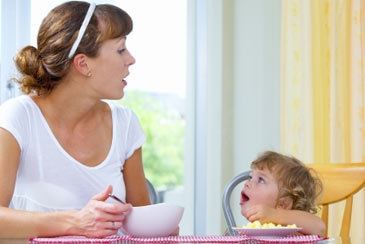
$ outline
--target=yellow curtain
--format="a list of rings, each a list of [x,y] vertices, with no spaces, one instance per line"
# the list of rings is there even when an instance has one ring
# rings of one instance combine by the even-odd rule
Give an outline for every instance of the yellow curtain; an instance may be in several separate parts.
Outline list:
[[[291,154],[308,163],[353,163],[365,161],[365,29],[365,0],[283,0],[282,28],[281,83],[282,152]],[[350,235],[360,236],[365,239],[364,227],[365,223],[364,205],[365,191],[363,190],[355,195]],[[335,223],[342,219],[342,214],[339,210],[343,208],[344,203],[339,203],[330,210],[329,222]],[[340,225],[330,225],[334,228],[329,229],[329,236],[338,235]]]

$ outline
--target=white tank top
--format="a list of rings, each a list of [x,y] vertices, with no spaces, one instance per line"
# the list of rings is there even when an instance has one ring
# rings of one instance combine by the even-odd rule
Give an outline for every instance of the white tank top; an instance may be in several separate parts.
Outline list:
[[[110,150],[105,160],[95,167],[87,167],[76,160],[64,150],[55,137],[36,103],[27,94],[6,101],[0,108],[0,126],[10,132],[15,138],[20,146],[21,152],[15,188],[10,207],[16,209],[32,211],[51,211],[75,209],[80,209],[84,207],[92,196],[104,190],[108,185],[112,185],[114,194],[125,200],[125,186],[122,173],[124,162],[145,142],[145,136],[135,114],[127,107],[107,101],[112,111],[113,129],[113,136]]]

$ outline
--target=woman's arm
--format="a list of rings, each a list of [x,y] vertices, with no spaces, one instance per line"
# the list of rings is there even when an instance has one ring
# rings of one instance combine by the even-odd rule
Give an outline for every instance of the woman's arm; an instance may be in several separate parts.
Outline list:
[[[6,130],[0,128],[0,237],[7,238],[47,237],[65,235],[84,235],[90,237],[103,237],[117,233],[118,229],[122,226],[125,212],[130,210],[130,205],[106,203],[104,201],[112,191],[111,185],[104,191],[94,196],[84,208],[78,211],[74,210],[69,211],[49,212],[42,213],[9,209],[8,207],[12,197],[16,180],[16,176],[19,163],[20,149],[16,139]]]
[[[20,155],[20,148],[16,140],[11,133],[4,129],[0,127],[0,206],[8,206],[11,200],[13,193],[15,185],[16,176],[18,168]]]
[[[295,224],[297,226],[302,228],[301,233],[306,234],[318,235],[323,236],[325,232],[326,227],[322,219],[315,215],[304,211],[298,210],[289,210],[277,208],[276,209],[269,207],[265,205],[256,205],[244,211],[244,215],[251,223],[257,220],[261,223],[272,223],[284,225]]]
[[[141,206],[150,204],[150,200],[145,176],[143,168],[142,157],[142,148],[140,148],[135,151],[131,157],[127,159],[124,165],[123,171],[123,175],[126,188],[126,199],[127,203],[131,203],[134,206]]]
[[[122,223],[125,218],[124,213],[130,210],[130,205],[106,203],[103,201],[108,198],[108,194],[113,191],[110,185],[106,190],[93,197],[85,207],[81,211],[73,210],[53,212],[34,212],[15,210],[4,207],[0,207],[0,237],[11,238],[47,237],[67,235],[81,235],[93,238],[101,238],[112,235],[117,233],[118,229],[122,227]]]

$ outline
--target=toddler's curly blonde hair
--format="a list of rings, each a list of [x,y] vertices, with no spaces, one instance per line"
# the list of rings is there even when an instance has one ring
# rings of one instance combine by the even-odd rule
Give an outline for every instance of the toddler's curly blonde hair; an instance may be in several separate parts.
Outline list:
[[[312,213],[317,213],[317,208],[315,202],[317,198],[322,192],[322,184],[316,173],[313,169],[306,167],[302,162],[295,158],[271,151],[266,151],[257,158],[251,165],[251,169],[260,169],[258,170],[268,169],[275,177],[278,183],[280,195],[281,198],[290,197],[293,202],[292,209],[306,211]]]

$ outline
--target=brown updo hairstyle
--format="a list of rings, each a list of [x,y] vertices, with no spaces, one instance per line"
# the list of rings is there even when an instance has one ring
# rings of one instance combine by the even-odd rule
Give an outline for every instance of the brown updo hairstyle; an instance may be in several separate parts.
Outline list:
[[[81,26],[89,7],[89,3],[80,1],[71,1],[62,4],[54,8],[43,20],[38,33],[37,42],[38,49],[32,46],[26,46],[15,56],[14,60],[18,70],[23,76],[15,81],[21,84],[20,88],[24,94],[35,93],[39,95],[50,93],[53,89],[68,72],[72,63],[73,57],[68,58],[71,48],[76,39]],[[132,20],[126,12],[116,6],[106,4],[102,5],[97,5],[90,21],[78,47],[74,55],[82,53],[90,57],[96,57],[101,43],[106,40],[126,36],[132,31],[133,25]]]
[[[313,169],[307,167],[300,161],[298,159],[275,152],[267,151],[262,154],[251,164],[251,168],[260,170],[267,169],[272,172],[279,186],[279,193],[281,198],[288,197],[292,198],[292,209],[301,210],[312,213],[317,213],[316,201],[317,197],[322,193],[322,184],[316,173]]]

